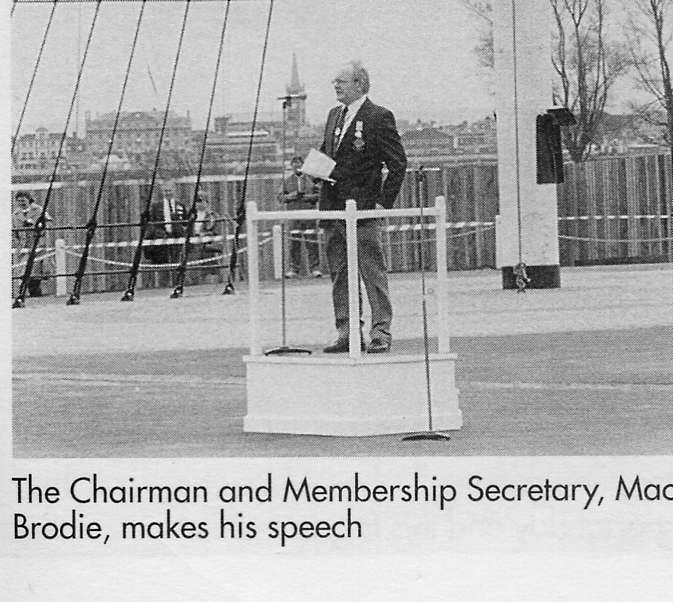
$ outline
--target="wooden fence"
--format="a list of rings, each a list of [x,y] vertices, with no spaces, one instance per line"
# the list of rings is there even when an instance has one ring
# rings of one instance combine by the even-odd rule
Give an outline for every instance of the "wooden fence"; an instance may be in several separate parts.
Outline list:
[[[566,165],[566,183],[558,186],[561,265],[629,261],[662,261],[669,252],[667,213],[670,209],[671,188],[671,160],[669,155],[645,155],[595,160],[582,166]],[[448,233],[447,259],[450,271],[495,267],[495,238],[494,219],[498,212],[497,169],[495,162],[444,165],[427,171],[427,193],[431,203],[436,195],[443,194],[447,199]],[[44,238],[46,248],[53,248],[57,239],[64,239],[69,250],[67,257],[67,272],[75,272],[78,260],[76,245],[84,243],[85,231],[68,229],[87,222],[98,192],[98,181],[63,181],[52,190],[48,211],[54,218],[50,226],[64,229],[47,232]],[[139,180],[114,180],[114,174],[104,188],[98,218],[99,225],[139,222],[142,206],[149,191],[149,182]],[[383,232],[384,248],[391,272],[420,270],[419,229],[405,219],[387,219]],[[127,265],[132,261],[134,245],[92,248],[88,270],[119,269],[119,274],[86,276],[83,281],[83,292],[124,290],[128,279]],[[222,249],[224,256],[229,253],[235,224],[233,220],[242,190],[242,178],[238,176],[207,176],[201,184],[209,198],[211,206],[223,219],[220,234],[225,235]],[[280,183],[279,177],[254,175],[248,181],[247,198],[257,202],[260,210],[278,209],[276,198]],[[94,243],[114,243],[138,240],[138,225],[98,229]],[[397,206],[418,206],[414,173],[408,172]],[[262,244],[259,249],[261,278],[273,278],[272,244]],[[194,189],[193,179],[185,178],[177,182],[177,196],[189,207]],[[426,269],[434,269],[433,230],[424,230]],[[29,190],[40,203],[44,200],[47,184],[17,184],[13,190]],[[142,273],[137,288],[158,286],[158,274]],[[200,271],[189,272],[188,283],[198,283],[203,279]],[[42,286],[45,293],[54,293],[54,282],[49,280]],[[246,274],[246,253],[240,255],[241,274]],[[220,276],[226,276],[228,259],[222,258]],[[325,269],[324,249],[320,245]],[[68,278],[68,291],[73,284]]]
[[[673,188],[671,182],[671,155],[651,154],[616,158],[599,159],[580,165],[568,164],[565,169],[566,183],[558,187],[560,253],[562,265],[629,262],[662,261],[668,258],[671,246],[669,225]]]

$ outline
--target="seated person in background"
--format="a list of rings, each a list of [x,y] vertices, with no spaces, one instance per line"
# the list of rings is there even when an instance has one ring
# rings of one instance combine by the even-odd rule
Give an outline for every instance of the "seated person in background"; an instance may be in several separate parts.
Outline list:
[[[162,184],[158,195],[152,200],[149,213],[149,222],[144,238],[151,239],[179,238],[185,235],[185,221],[187,217],[187,210],[184,204],[175,198],[176,188],[175,182],[169,181]],[[144,248],[144,255],[151,264],[177,264],[180,260],[182,244],[171,244],[149,245]],[[166,270],[159,271],[158,286],[163,287],[173,285],[172,270]]]
[[[175,199],[175,185],[172,181],[163,185],[158,195],[151,201],[149,215],[149,223],[146,230],[145,238],[150,239],[175,238],[183,236],[185,231],[184,223],[175,223],[186,219],[187,211],[184,204]],[[174,263],[179,261],[180,251],[180,245],[152,245],[144,248],[145,257],[152,263],[158,264],[165,263]]]
[[[206,193],[200,190],[197,195],[196,210],[196,220],[194,224],[193,237],[207,236],[218,236],[218,215],[211,208]],[[195,244],[196,249],[195,258],[202,259],[208,259],[214,257],[222,252],[223,246],[214,241],[199,242]],[[207,264],[212,267],[206,271],[209,283],[214,283],[218,273],[218,265],[214,262]]]
[[[302,262],[302,240],[305,242],[309,260],[309,266],[312,276],[316,278],[322,277],[318,243],[318,228],[315,220],[294,220],[289,222],[287,226],[287,230],[314,230],[314,234],[298,235],[290,235],[290,242],[289,247],[290,255],[289,268],[285,275],[289,279],[297,276],[300,270]],[[279,201],[286,204],[289,210],[313,209],[319,197],[319,189],[310,177],[302,173],[303,157],[296,156],[291,159],[292,174],[284,179],[282,189],[279,195]]]

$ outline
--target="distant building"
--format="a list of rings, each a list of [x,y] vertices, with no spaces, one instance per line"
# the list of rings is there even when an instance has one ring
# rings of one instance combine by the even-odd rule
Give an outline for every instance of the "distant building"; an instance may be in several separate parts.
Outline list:
[[[164,113],[154,109],[150,111],[125,111],[120,113],[112,148],[112,152],[122,157],[157,151],[164,115]],[[112,136],[116,114],[112,112],[92,118],[88,111],[85,119],[86,133],[86,143],[92,155],[97,158],[107,154],[110,140]],[[181,116],[170,110],[167,116],[161,152],[168,149],[191,153],[192,129],[190,116]]]
[[[45,127],[38,127],[34,133],[25,134],[21,135],[15,145],[13,156],[15,170],[16,169],[20,171],[41,170],[45,170],[49,167],[53,168],[54,163],[57,157],[59,146],[63,133],[50,133]]]
[[[497,145],[496,122],[493,117],[488,116],[484,119],[473,123],[469,123],[465,121],[458,125],[449,125],[441,126],[440,129],[454,138],[454,145],[456,153],[461,154],[491,154],[496,152]]]
[[[419,129],[411,129],[406,131],[401,134],[402,142],[409,160],[419,159],[440,160],[447,156],[452,156],[456,154],[455,143],[455,137],[437,128],[431,127],[423,127]]]
[[[401,129],[402,140],[409,158],[429,162],[440,162],[446,159],[453,159],[464,156],[491,155],[496,152],[496,126],[495,119],[487,116],[485,119],[472,123],[465,121],[457,125],[446,124],[442,125],[432,121],[427,123],[420,120]]]
[[[288,103],[285,128],[283,122],[282,108],[279,100],[277,112],[269,113],[259,112],[255,125],[255,136],[253,142],[252,162],[270,162],[280,164],[283,144],[283,134],[285,134],[285,161],[288,162],[295,154],[305,155],[310,148],[321,145],[322,137],[322,128],[312,128],[306,119],[306,89],[300,79],[296,54],[292,54],[290,81],[286,86],[286,94],[292,97]],[[251,115],[228,114],[214,118],[214,133],[209,133],[207,141],[207,156],[209,161],[246,162],[252,126]],[[202,139],[203,131],[194,136],[195,144]]]
[[[210,162],[223,163],[245,163],[249,152],[251,131],[232,131],[223,134],[219,133],[209,134],[207,140],[207,157]],[[256,130],[253,139],[251,158],[251,162],[270,162],[274,163],[278,161],[281,153],[279,144],[273,136],[266,130]]]
[[[47,172],[53,170],[59,151],[63,134],[55,132],[50,132],[44,127],[38,127],[35,132],[21,135],[16,143],[13,154],[13,167],[16,172],[26,173],[31,172]],[[59,164],[59,171],[66,170],[72,168],[79,169],[88,165],[90,159],[84,139],[73,136],[66,136],[61,149]]]
[[[604,113],[601,118],[592,146],[593,152],[597,154],[620,154],[655,150],[665,146],[665,139],[664,135],[666,124],[665,114],[659,114],[654,113],[643,116],[636,114],[621,114],[615,115]]]

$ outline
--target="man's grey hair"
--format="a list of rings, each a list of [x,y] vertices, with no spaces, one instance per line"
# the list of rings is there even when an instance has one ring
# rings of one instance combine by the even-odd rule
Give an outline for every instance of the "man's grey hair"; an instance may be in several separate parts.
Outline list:
[[[369,75],[367,70],[363,64],[360,60],[353,60],[346,64],[351,68],[354,80],[359,82],[363,94],[367,94],[369,92],[370,84]]]

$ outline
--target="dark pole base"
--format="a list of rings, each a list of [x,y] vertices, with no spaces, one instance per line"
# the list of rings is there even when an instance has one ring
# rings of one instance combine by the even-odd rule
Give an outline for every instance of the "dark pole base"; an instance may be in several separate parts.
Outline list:
[[[229,282],[230,283],[227,283],[222,293],[222,295],[231,295],[235,293],[235,290],[233,284]]]
[[[273,355],[296,354],[305,354],[309,355],[313,353],[311,350],[304,348],[281,346],[282,347],[273,348],[264,352],[265,356]]]
[[[73,294],[69,298],[66,303],[67,306],[75,305],[79,305],[80,301],[79,297],[78,297]]]
[[[122,302],[130,302],[134,301],[134,295],[135,294],[130,291],[126,291],[121,299]]]
[[[445,434],[434,431],[426,431],[428,432],[418,433],[406,436],[401,439],[404,441],[420,441],[424,440],[441,441],[449,441],[451,437]]]
[[[526,289],[536,289],[557,288],[561,288],[560,269],[560,265],[546,265],[532,266],[526,265],[526,271],[527,275],[530,280],[526,285]],[[502,279],[503,290],[518,289],[513,267],[501,267]]]

